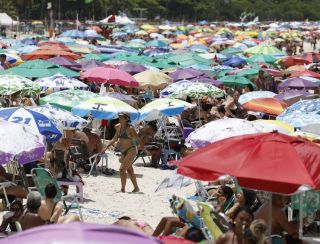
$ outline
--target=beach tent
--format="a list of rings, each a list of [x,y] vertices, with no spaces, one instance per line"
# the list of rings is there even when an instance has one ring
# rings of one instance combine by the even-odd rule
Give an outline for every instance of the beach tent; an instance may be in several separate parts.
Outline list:
[[[134,21],[130,20],[127,16],[121,16],[111,15],[106,18],[100,21],[100,23],[105,24],[112,23],[125,25],[128,24],[134,24]]]
[[[11,26],[16,24],[17,22],[18,21],[13,21],[13,20],[8,14],[4,13],[0,13],[0,26]]]

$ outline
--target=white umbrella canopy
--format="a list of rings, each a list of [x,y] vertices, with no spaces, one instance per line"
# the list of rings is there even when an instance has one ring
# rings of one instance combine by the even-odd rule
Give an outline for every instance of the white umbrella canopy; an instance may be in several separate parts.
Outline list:
[[[224,139],[235,136],[250,134],[260,133],[263,128],[259,125],[242,119],[230,118],[222,119],[211,122],[199,128],[193,132],[187,137],[186,142],[190,144],[194,148],[201,148],[211,143]]]

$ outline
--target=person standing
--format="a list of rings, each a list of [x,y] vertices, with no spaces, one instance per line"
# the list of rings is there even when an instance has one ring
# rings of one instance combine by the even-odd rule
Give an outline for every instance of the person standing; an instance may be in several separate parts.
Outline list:
[[[120,168],[121,188],[121,192],[125,192],[127,172],[134,187],[133,192],[139,192],[140,190],[138,186],[135,174],[132,165],[137,153],[136,143],[140,144],[139,145],[142,151],[144,147],[143,143],[136,132],[133,127],[131,127],[129,123],[130,121],[130,113],[119,113],[119,123],[115,127],[116,132],[113,138],[107,146],[107,150],[111,146],[116,142],[119,141],[121,151],[121,155],[119,160],[121,164]]]

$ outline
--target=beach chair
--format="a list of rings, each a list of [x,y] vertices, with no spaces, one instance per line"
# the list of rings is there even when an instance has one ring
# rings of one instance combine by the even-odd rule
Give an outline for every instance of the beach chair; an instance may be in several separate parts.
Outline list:
[[[56,186],[57,190],[57,195],[54,200],[55,202],[62,201],[65,210],[64,215],[66,215],[70,209],[74,207],[74,206],[78,209],[81,221],[83,220],[82,214],[78,199],[82,200],[83,196],[82,197],[83,192],[78,193],[73,195],[69,195],[63,196],[62,192],[60,188],[60,185],[65,185],[73,182],[58,182],[50,173],[47,169],[41,168],[34,168],[31,172],[33,180],[35,184],[37,189],[43,197],[44,195],[45,197],[45,187],[50,183],[54,184]],[[68,205],[67,202],[68,202],[72,203]],[[81,181],[79,183],[82,185]]]
[[[210,239],[215,241],[224,233],[231,229],[231,227],[227,220],[225,216],[221,213],[216,212],[212,207],[212,206],[207,203],[202,202],[198,202],[198,207],[200,211],[200,215],[203,225],[202,227],[206,229],[207,233],[209,233],[211,238]]]
[[[196,191],[196,192],[199,197],[201,202],[204,202],[217,201],[216,197],[212,196],[210,196],[207,190],[201,181],[195,181]]]
[[[104,161],[106,165],[106,170],[108,170],[108,153],[97,153],[89,157],[90,167],[91,165],[91,167],[89,172],[87,176],[89,177],[91,175],[92,171],[96,169],[97,163],[98,165],[101,160],[102,166],[102,172],[103,170],[103,165]],[[111,175],[111,172],[110,173]]]
[[[89,158],[86,144],[82,141],[77,139],[72,139],[71,145],[70,148],[70,156],[71,156],[73,161],[76,165],[79,164],[83,163],[83,164],[89,160]]]

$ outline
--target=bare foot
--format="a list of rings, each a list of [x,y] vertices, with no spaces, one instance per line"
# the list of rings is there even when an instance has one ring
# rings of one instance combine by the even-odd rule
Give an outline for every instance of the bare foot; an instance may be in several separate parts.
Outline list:
[[[125,189],[123,189],[119,190],[123,193],[125,193]]]
[[[131,192],[135,193],[140,192],[140,189],[138,188],[133,188],[135,189]]]

